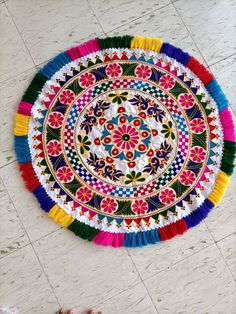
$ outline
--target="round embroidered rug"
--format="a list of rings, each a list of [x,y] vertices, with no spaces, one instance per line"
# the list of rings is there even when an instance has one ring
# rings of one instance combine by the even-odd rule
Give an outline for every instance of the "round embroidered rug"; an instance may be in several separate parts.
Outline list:
[[[82,238],[104,245],[136,247],[165,240],[182,233],[201,222],[220,201],[229,182],[229,177],[232,173],[236,148],[234,126],[227,99],[211,73],[191,55],[157,38],[124,36],[101,39],[96,38],[66,51],[60,54],[41,69],[35,76],[20,102],[15,119],[15,148],[20,170],[27,188],[35,195],[44,211],[60,225],[67,228]]]

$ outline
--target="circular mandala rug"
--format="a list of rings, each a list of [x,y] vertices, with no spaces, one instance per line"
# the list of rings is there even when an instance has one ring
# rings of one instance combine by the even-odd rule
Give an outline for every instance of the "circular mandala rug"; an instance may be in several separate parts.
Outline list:
[[[234,126],[227,99],[211,73],[191,55],[157,38],[123,36],[102,39],[96,38],[59,54],[36,74],[18,106],[18,111],[15,118],[15,148],[20,170],[27,188],[35,195],[44,211],[59,224],[84,239],[104,245],[136,247],[159,242],[183,233],[203,220],[220,201],[229,182],[229,177],[232,173],[236,148]]]

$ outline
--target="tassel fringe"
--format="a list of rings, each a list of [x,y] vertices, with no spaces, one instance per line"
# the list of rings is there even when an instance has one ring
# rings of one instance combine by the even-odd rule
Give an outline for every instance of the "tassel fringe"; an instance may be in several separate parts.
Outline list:
[[[225,109],[229,106],[228,101],[221,88],[217,81],[214,78],[206,87],[208,91],[217,104],[220,112]]]
[[[18,113],[29,116],[31,115],[32,104],[25,102],[20,102],[18,106]]]
[[[33,191],[38,187],[41,185],[36,175],[32,165],[31,160],[30,162],[22,163],[19,164],[19,169],[20,171],[26,187],[28,190],[32,192]]]
[[[66,52],[62,52],[52,60],[47,63],[39,72],[39,74],[49,79],[66,64],[72,61],[72,60]]]
[[[208,199],[216,206],[219,204],[224,195],[226,189],[229,183],[229,178],[227,174],[220,170],[216,178],[215,184],[213,189],[211,193],[209,194]]]
[[[40,186],[33,190],[33,193],[37,199],[40,204],[41,208],[46,212],[49,212],[51,208],[55,205],[57,204],[48,196],[46,192],[42,186]]]
[[[89,226],[83,223],[78,221],[79,220],[74,220],[68,227],[68,229],[76,234],[76,235],[85,240],[92,241],[94,238],[99,232],[99,230]]]
[[[184,217],[184,219],[189,229],[197,225],[208,216],[209,212],[211,211],[214,206],[214,205],[210,200],[206,199],[202,205],[191,213],[188,216]]]
[[[14,139],[14,147],[16,154],[17,161],[20,163],[26,163],[30,161],[31,161],[30,149],[29,148],[28,141],[28,137],[26,136],[15,136]]]
[[[130,48],[131,46],[131,42],[133,38],[133,36],[125,35],[126,36],[121,36],[102,38],[98,38],[99,45],[101,50],[111,48]]]
[[[124,242],[124,233],[113,233],[101,231],[99,231],[95,237],[94,236],[93,242],[97,244],[97,245],[112,246],[116,248],[119,247],[123,246]]]
[[[184,65],[188,65],[187,64],[191,58],[189,54],[183,51],[179,48],[177,48],[168,43],[163,43],[161,48],[160,53],[163,53],[172,58],[173,58]]]
[[[101,50],[99,44],[98,40],[99,39],[95,38],[91,40],[90,40],[85,43],[84,44],[73,47],[70,49],[66,51],[67,55],[72,59],[70,60],[75,60],[88,54],[93,53],[97,51]]]
[[[60,207],[58,205],[54,205],[50,210],[48,214],[54,221],[66,229],[74,220],[75,219],[68,214]]]
[[[23,103],[24,102],[27,102],[31,104],[34,104],[38,96],[38,95],[41,91],[47,80],[48,79],[39,73],[37,73],[31,82],[31,84],[30,84],[22,98]]]
[[[28,134],[29,118],[30,117],[22,114],[18,113],[15,115],[15,119],[14,134],[16,136],[27,136]]]
[[[209,84],[213,79],[213,74],[209,71],[207,70],[205,66],[198,61],[193,57],[192,56],[189,60],[188,64],[187,62],[187,67],[195,74],[198,76],[203,83],[205,85]]]
[[[220,169],[224,172],[229,176],[232,175],[235,165],[234,160],[235,162],[236,154],[236,142],[224,141],[223,155],[222,158],[221,165]]]
[[[132,39],[131,44],[131,48],[138,48],[146,50],[151,50],[156,52],[160,52],[163,42],[160,38],[147,38],[140,36],[136,36]]]
[[[183,234],[184,232],[188,230],[188,227],[184,219],[183,219],[176,221],[176,222],[166,226],[160,228],[159,231],[160,238],[162,241],[170,239],[177,235]]]

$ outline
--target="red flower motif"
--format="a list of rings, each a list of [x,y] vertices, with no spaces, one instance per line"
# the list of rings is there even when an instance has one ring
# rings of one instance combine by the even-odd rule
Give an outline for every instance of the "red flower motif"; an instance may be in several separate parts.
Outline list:
[[[58,112],[54,112],[50,113],[48,120],[49,125],[54,128],[58,128],[62,125],[64,117],[63,119],[63,117],[62,113]]]
[[[200,163],[204,161],[206,155],[206,151],[201,147],[200,146],[197,146],[193,147],[190,151],[190,159],[195,162]]]
[[[60,95],[59,97],[59,101],[64,104],[70,104],[74,101],[75,97],[75,96],[74,92],[68,89],[64,90],[63,90]]]
[[[60,155],[60,154],[62,151],[62,147],[60,142],[56,140],[51,140],[47,145],[47,151],[50,156],[56,156]]]
[[[128,125],[124,124],[116,129],[113,134],[113,136],[114,144],[124,150],[130,150],[130,149],[135,147],[139,140],[139,136],[138,132],[135,128],[130,125]]]
[[[102,211],[107,213],[111,214],[117,210],[118,206],[118,204],[114,199],[110,198],[104,198],[101,202],[101,207]]]
[[[165,89],[169,89],[173,88],[173,87],[175,84],[174,78],[172,76],[168,75],[164,75],[160,78],[159,82],[161,87],[163,87]]]
[[[194,104],[194,97],[193,99],[192,95],[188,94],[181,94],[179,97],[179,102],[182,108],[187,109],[191,108]]]
[[[116,63],[112,63],[114,64],[109,64],[106,68],[106,73],[108,76],[113,78],[121,75],[122,73],[122,69],[120,65]]]
[[[160,200],[163,204],[168,205],[169,205],[174,202],[176,198],[176,194],[174,190],[170,188],[166,188],[166,189],[161,191],[159,195]]]
[[[80,86],[84,88],[87,87],[88,87],[94,84],[95,80],[95,76],[93,74],[89,73],[85,73],[81,75],[79,79]]]
[[[199,134],[203,132],[206,128],[205,124],[203,119],[199,118],[197,118],[193,119],[190,123],[190,127],[193,132],[197,134]]]
[[[57,171],[57,176],[60,181],[64,183],[66,183],[72,181],[73,175],[73,174],[69,167],[64,166],[60,168]]]
[[[148,205],[146,201],[141,199],[137,199],[139,200],[136,200],[132,203],[131,208],[134,213],[138,215],[142,215],[146,213],[148,210]]]
[[[93,195],[92,190],[86,187],[82,187],[77,190],[76,195],[77,199],[83,202],[84,203],[85,203],[91,200]]]
[[[195,172],[193,172],[189,170],[186,170],[182,172],[180,176],[180,182],[186,186],[189,186],[195,181],[196,177],[194,173]]]
[[[142,65],[137,66],[136,70],[135,68],[135,73],[137,77],[144,79],[146,79],[150,77],[151,75],[151,70],[149,66],[141,64]]]

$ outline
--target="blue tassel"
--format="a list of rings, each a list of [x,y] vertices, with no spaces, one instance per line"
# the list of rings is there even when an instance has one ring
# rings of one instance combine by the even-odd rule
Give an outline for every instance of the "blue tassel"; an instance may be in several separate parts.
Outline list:
[[[202,220],[206,218],[211,210],[214,206],[214,205],[210,200],[206,199],[200,207],[199,207],[186,217],[184,217],[184,219],[188,227],[191,228],[199,224]]]
[[[52,60],[47,63],[39,72],[40,74],[49,79],[62,67],[66,64],[72,61],[72,59],[64,52],[62,52]]]
[[[17,160],[19,163],[23,163],[31,161],[30,148],[29,150],[28,140],[27,136],[15,136],[14,139],[14,146],[16,154]]]
[[[45,190],[44,190],[42,186],[38,186],[33,192],[33,193],[36,197],[37,198],[39,203],[40,203],[41,207],[45,212],[49,212],[52,207],[57,204],[47,195],[47,194]]]
[[[228,101],[221,88],[217,81],[214,79],[207,85],[206,86],[207,89],[210,94],[213,98],[217,104],[219,108],[219,111],[221,111],[228,107],[229,105]]]
[[[176,59],[176,60],[184,65],[187,65],[188,62],[191,57],[189,54],[183,51],[179,48],[177,48],[168,43],[163,43],[163,44],[161,48],[160,52],[165,54],[170,57]]]
[[[145,246],[148,244],[154,244],[161,241],[160,240],[159,234],[157,229],[155,229],[149,231],[128,233],[125,234],[124,246],[127,247],[140,247]]]

